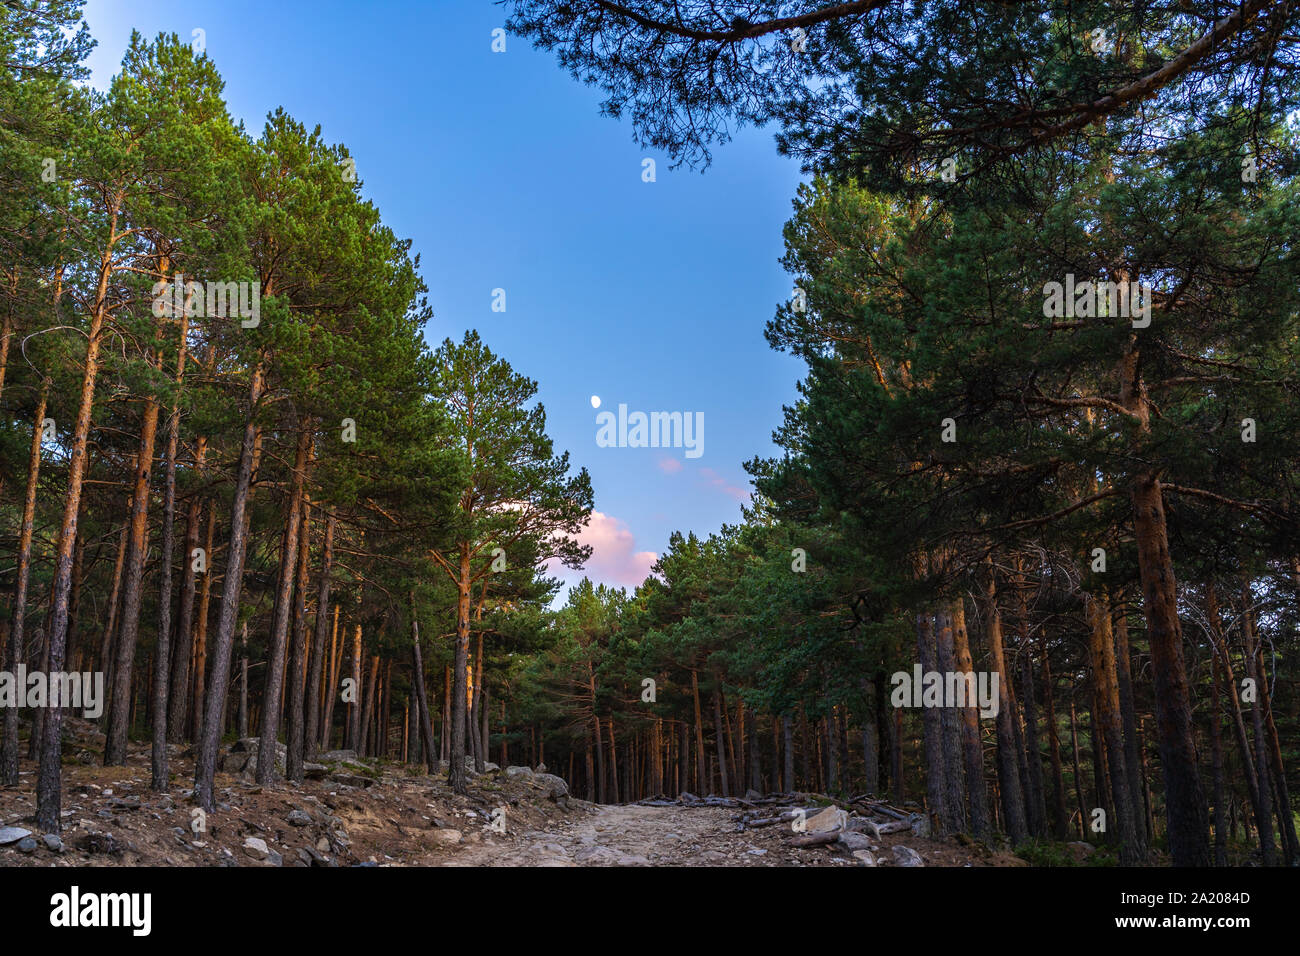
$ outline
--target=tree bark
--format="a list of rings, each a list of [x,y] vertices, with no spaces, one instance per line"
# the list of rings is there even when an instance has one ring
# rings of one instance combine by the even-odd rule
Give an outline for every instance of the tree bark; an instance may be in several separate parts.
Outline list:
[[[1114,640],[1109,602],[1103,596],[1085,595],[1085,612],[1089,625],[1089,653],[1093,684],[1095,713],[1094,730],[1100,730],[1100,739],[1094,737],[1093,748],[1104,746],[1111,800],[1117,821],[1120,844],[1120,861],[1122,865],[1137,865],[1146,859],[1145,836],[1140,832],[1128,780],[1121,723],[1119,692],[1114,651]]]
[[[264,357],[254,368],[250,378],[249,405],[241,448],[240,462],[231,509],[230,534],[223,592],[219,612],[210,689],[204,702],[204,715],[195,771],[195,799],[200,808],[210,813],[215,809],[214,780],[230,671],[235,626],[239,610],[247,543],[247,506],[261,443],[261,432],[257,420],[258,408],[265,389]]]
[[[304,779],[304,754],[306,738],[305,715],[306,614],[310,541],[310,524],[311,508],[310,499],[304,494],[301,505],[302,513],[298,552],[288,678],[290,682],[286,734],[286,779],[301,785]]]
[[[275,613],[268,652],[267,675],[264,687],[260,734],[261,740],[260,753],[274,752],[278,736],[280,717],[280,703],[285,672],[285,654],[294,583],[296,578],[305,479],[311,448],[311,434],[309,421],[299,423],[298,438],[287,511],[287,523],[281,554],[280,572],[275,602]],[[258,760],[256,779],[259,784],[269,785],[275,776],[275,761]]]
[[[8,668],[15,673],[22,657],[27,593],[30,578],[31,556],[41,454],[41,442],[50,381],[47,377],[41,385],[30,448],[26,487],[18,546],[17,572],[6,658]],[[0,784],[13,787],[19,783],[19,708],[16,702],[14,706],[4,708],[3,741],[0,745]]]
[[[320,745],[322,672],[327,651],[333,652],[327,640],[329,633],[329,607],[334,538],[337,521],[335,514],[330,513],[327,519],[322,549],[321,569],[318,581],[314,634],[306,683],[306,716],[305,739],[308,753],[313,756],[317,753]]]
[[[125,765],[131,701],[133,667],[139,628],[146,554],[148,547],[148,509],[153,458],[160,407],[155,397],[151,396],[146,399],[135,469],[131,509],[121,625],[116,648],[111,704],[103,761],[104,766]]]
[[[182,579],[176,630],[176,653],[172,662],[171,687],[169,696],[168,741],[178,742],[184,737],[185,723],[189,713],[189,688],[193,657],[193,620],[197,578],[193,569],[194,551],[198,548],[201,502],[197,494],[190,499],[187,511],[185,537],[181,559]],[[194,458],[196,471],[201,471],[206,451],[206,439],[200,436],[197,440]],[[210,553],[204,553],[205,569],[211,558]]]
[[[1015,846],[1028,840],[1029,832],[1023,799],[1024,785],[1020,775],[1019,747],[1016,742],[1015,726],[1018,720],[1014,690],[1004,658],[1002,621],[997,602],[997,591],[991,558],[985,561],[985,615],[988,622],[988,639],[992,671],[999,676],[1000,700],[996,718],[997,760],[1004,825]]]

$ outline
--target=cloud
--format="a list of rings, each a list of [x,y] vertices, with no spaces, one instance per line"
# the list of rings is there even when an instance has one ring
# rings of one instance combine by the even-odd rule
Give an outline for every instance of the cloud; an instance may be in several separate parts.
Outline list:
[[[658,557],[657,553],[650,551],[637,551],[635,537],[623,520],[593,510],[589,524],[578,535],[580,543],[592,546],[593,551],[582,572],[594,581],[628,587],[636,587],[646,578]]]
[[[665,457],[658,460],[657,464],[660,469],[667,474],[675,474],[683,470],[683,465],[680,459]]]
[[[750,490],[729,483],[726,479],[711,468],[705,467],[700,469],[700,474],[710,486],[718,489],[741,502],[746,502],[750,500],[751,494]]]

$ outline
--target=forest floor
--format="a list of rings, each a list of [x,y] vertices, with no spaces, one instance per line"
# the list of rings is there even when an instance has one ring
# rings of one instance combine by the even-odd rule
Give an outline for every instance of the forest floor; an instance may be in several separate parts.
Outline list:
[[[56,840],[34,829],[36,765],[23,759],[19,785],[0,789],[0,866],[774,866],[855,866],[861,863],[839,844],[795,848],[787,825],[739,831],[736,810],[717,807],[598,805],[555,794],[557,778],[518,767],[471,776],[468,795],[453,794],[444,778],[399,763],[353,758],[346,751],[311,767],[313,777],[299,787],[257,785],[247,771],[217,773],[217,810],[201,816],[190,798],[194,759],[184,747],[169,747],[172,786],[166,794],[150,791],[149,746],[133,742],[125,766],[100,767],[103,738],[87,723],[72,720],[74,734],[65,751],[62,834]],[[925,866],[1024,866],[1025,861],[1006,852],[900,832],[872,838],[872,854],[881,866],[896,865],[895,845],[918,852]],[[222,761],[227,768],[242,761],[237,753]]]

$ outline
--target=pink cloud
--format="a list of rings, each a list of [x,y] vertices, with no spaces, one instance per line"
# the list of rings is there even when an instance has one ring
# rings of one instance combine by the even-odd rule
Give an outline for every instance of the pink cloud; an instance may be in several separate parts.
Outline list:
[[[595,581],[629,587],[640,585],[659,556],[653,551],[637,551],[635,537],[624,521],[593,510],[589,523],[578,536],[580,542],[592,547],[592,554],[582,572]]]
[[[665,457],[658,460],[657,464],[660,469],[667,474],[675,474],[681,471],[683,468],[682,462],[678,459]]]
[[[711,486],[734,498],[738,501],[745,502],[749,500],[751,496],[750,490],[729,483],[726,479],[711,468],[705,467],[700,469],[700,474],[707,482]]]

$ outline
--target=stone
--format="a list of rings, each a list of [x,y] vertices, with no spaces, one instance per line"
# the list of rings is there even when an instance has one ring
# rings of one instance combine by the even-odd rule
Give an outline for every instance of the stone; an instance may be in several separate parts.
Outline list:
[[[33,853],[38,847],[37,842],[30,837],[26,837],[17,842],[17,847],[18,851],[27,854]]]
[[[436,828],[430,831],[433,840],[437,843],[447,845],[455,845],[461,843],[463,838],[461,831],[453,828]]]
[[[373,785],[374,781],[370,778],[342,772],[337,772],[329,775],[328,779],[336,783],[359,788],[367,788]]]
[[[807,818],[805,824],[805,830],[809,833],[822,833],[847,829],[848,814],[837,807],[831,806],[825,808],[816,814]]]
[[[863,849],[853,851],[852,856],[859,861],[861,865],[873,867],[877,865],[875,858],[869,850]]]
[[[50,852],[61,853],[64,848],[63,842],[59,836],[55,834],[45,834],[42,838],[43,843]]]
[[[852,852],[872,849],[873,845],[869,837],[862,833],[847,830],[840,833],[838,842]]]
[[[1075,841],[1066,844],[1066,847],[1076,862],[1082,862],[1092,855],[1096,849],[1092,844],[1081,841]]]
[[[18,827],[2,827],[0,830],[0,846],[11,844],[30,836],[31,831]]]
[[[752,788],[746,790],[743,800],[751,802],[761,799],[761,794]]]
[[[591,865],[614,865],[618,863],[622,855],[615,851],[603,846],[588,846],[575,853],[573,858],[576,862]]]
[[[283,866],[283,858],[281,854],[272,849],[268,849],[268,858],[266,862],[270,865],[278,867]]]
[[[286,821],[291,825],[297,827],[302,827],[311,825],[313,821],[309,814],[300,809],[293,809],[287,816]]]
[[[254,837],[249,837],[244,840],[243,847],[245,854],[254,859],[263,860],[269,858],[270,852],[265,841],[260,838]]]
[[[331,848],[329,841],[326,837],[321,837],[317,842],[315,846],[316,850],[323,854],[330,852]]]
[[[505,771],[507,778],[513,778],[519,776],[531,776],[534,772],[530,767],[524,766],[508,766]]]
[[[304,775],[305,779],[316,780],[321,780],[325,779],[329,772],[329,768],[323,764],[308,762],[304,762]]]
[[[358,756],[355,750],[346,749],[348,750],[334,750],[323,753],[317,755],[317,759],[322,762],[345,762],[354,763],[358,762]]]
[[[929,838],[931,835],[931,824],[929,816],[925,814],[916,813],[911,815],[911,831],[914,836],[920,838]]]
[[[256,773],[261,741],[260,737],[250,737],[237,740],[219,759],[218,767],[221,771],[229,773],[242,773],[251,775]],[[275,776],[283,777],[285,770],[287,746],[277,741],[275,745]]]
[[[896,865],[903,867],[924,867],[924,862],[921,856],[914,850],[908,847],[900,845],[896,845],[892,847],[892,852]]]

